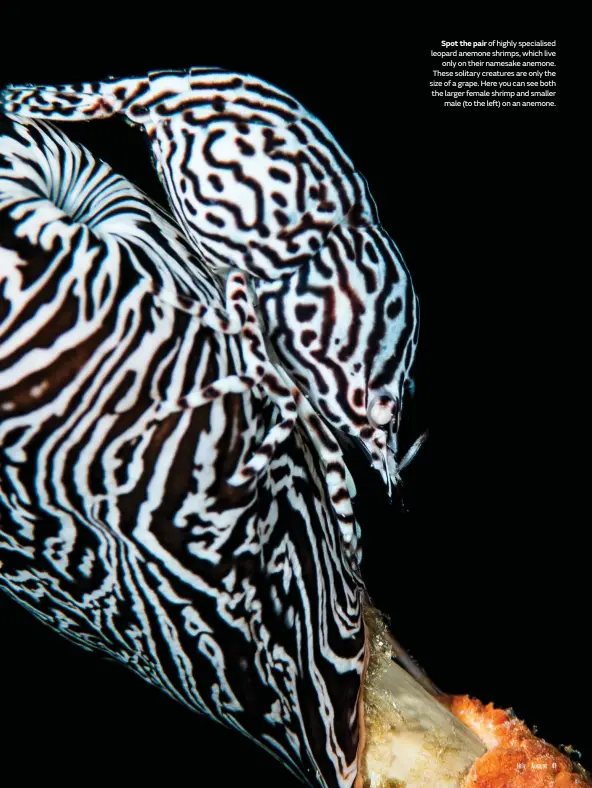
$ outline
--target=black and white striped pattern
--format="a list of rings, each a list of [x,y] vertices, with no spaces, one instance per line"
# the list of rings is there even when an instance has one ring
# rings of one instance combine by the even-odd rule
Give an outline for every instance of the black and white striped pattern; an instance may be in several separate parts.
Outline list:
[[[399,481],[397,434],[404,393],[417,346],[419,313],[411,278],[394,243],[381,226],[367,184],[326,127],[293,98],[272,85],[255,78],[214,68],[195,68],[187,72],[154,72],[144,77],[53,87],[15,87],[5,93],[6,109],[29,116],[68,120],[83,120],[123,113],[129,121],[142,125],[150,137],[156,167],[165,186],[174,214],[192,243],[212,268],[240,269],[252,276],[253,290],[279,360],[329,426],[358,440],[389,487]]]
[[[123,178],[46,123],[0,116],[0,587],[44,621],[84,647],[107,652],[190,707],[250,735],[310,784],[351,787],[357,773],[358,695],[365,651],[361,604],[363,588],[354,559],[356,533],[336,517],[317,444],[328,436],[295,413],[307,412],[300,393],[269,360],[243,275],[235,270],[222,283],[163,212]],[[336,462],[334,473],[344,483],[342,463]],[[349,533],[348,553],[341,533]]]

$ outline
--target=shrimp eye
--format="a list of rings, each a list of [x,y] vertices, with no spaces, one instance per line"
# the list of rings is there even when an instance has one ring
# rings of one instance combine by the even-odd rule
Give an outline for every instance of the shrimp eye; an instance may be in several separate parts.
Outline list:
[[[398,407],[397,401],[384,394],[372,400],[368,409],[368,419],[375,427],[384,427],[390,423],[393,418],[397,415]]]

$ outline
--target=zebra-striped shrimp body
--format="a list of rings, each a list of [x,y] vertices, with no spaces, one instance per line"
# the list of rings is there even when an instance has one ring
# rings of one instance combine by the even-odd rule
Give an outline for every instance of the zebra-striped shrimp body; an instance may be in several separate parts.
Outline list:
[[[403,399],[417,345],[419,322],[418,304],[410,275],[395,245],[381,225],[366,182],[326,127],[290,95],[259,79],[214,68],[194,68],[188,71],[160,71],[142,77],[49,87],[13,87],[4,92],[4,107],[10,112],[55,120],[86,120],[122,113],[128,121],[142,126],[149,136],[155,165],[168,194],[172,209],[188,238],[213,270],[238,269],[249,275],[251,287],[275,353],[291,380],[300,387],[319,417],[336,432],[358,439],[389,487],[400,480],[397,435]],[[327,465],[332,461],[331,452],[323,457]]]

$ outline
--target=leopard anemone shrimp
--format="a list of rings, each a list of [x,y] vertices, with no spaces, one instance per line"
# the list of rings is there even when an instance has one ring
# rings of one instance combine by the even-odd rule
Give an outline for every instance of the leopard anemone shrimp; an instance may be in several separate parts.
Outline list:
[[[131,123],[140,125],[149,136],[154,162],[176,219],[209,266],[220,273],[239,269],[249,275],[249,298],[263,320],[270,353],[303,392],[315,411],[307,420],[323,419],[337,437],[353,438],[364,450],[372,466],[380,472],[390,494],[400,481],[400,471],[409,464],[426,438],[425,432],[401,458],[397,439],[405,390],[409,389],[419,330],[419,307],[411,276],[394,242],[381,225],[366,182],[327,128],[291,96],[261,79],[208,66],[184,71],[156,71],[142,77],[48,87],[12,86],[4,94],[5,110],[24,116],[52,120],[87,120],[121,114]]]

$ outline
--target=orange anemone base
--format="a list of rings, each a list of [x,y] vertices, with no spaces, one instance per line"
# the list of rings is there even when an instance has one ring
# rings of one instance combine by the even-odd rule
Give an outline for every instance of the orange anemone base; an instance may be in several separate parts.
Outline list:
[[[464,783],[467,788],[569,788],[573,786],[592,788],[592,783],[584,772],[565,755],[555,748],[538,738],[518,719],[511,712],[498,709],[491,704],[486,705],[467,696],[452,696],[449,700],[449,709],[488,746],[488,751],[475,761]]]

